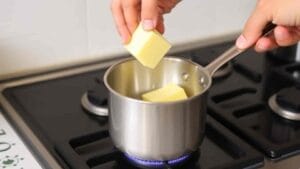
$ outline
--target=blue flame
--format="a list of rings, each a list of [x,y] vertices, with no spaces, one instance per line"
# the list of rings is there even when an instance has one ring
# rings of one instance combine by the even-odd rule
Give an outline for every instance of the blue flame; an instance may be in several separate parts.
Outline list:
[[[166,166],[166,164],[173,166],[177,165],[183,162],[188,159],[191,155],[190,154],[179,157],[179,158],[167,161],[163,161],[147,160],[141,159],[128,155],[130,154],[125,154],[126,157],[132,162],[138,165],[139,165],[147,167],[156,168],[162,168]]]

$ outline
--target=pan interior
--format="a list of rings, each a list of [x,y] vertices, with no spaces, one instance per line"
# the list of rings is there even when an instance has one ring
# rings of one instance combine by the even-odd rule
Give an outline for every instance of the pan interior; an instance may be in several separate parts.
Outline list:
[[[128,59],[117,64],[112,66],[106,73],[105,78],[105,82],[109,89],[114,91],[121,95],[126,96],[131,98],[140,99],[142,94],[152,90],[160,88],[170,83],[174,83],[184,88],[185,91],[189,98],[190,97],[195,96],[206,91],[210,84],[210,79],[207,74],[205,70],[199,65],[191,61],[185,59],[179,58],[169,57],[165,57],[158,65],[155,69],[150,69],[143,66],[135,59]]]

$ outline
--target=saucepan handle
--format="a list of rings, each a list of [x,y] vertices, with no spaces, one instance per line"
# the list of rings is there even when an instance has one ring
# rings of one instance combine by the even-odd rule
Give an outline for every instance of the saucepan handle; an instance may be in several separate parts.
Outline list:
[[[205,68],[209,74],[210,77],[212,77],[217,70],[229,61],[244,51],[244,50],[237,48],[235,45],[233,46],[219,56],[208,65]]]
[[[237,56],[241,53],[248,49],[240,49],[235,46],[237,45],[233,45],[233,46],[219,56],[208,65],[205,68],[208,72],[211,78],[215,72],[222,66],[229,61]],[[276,26],[276,25],[272,23],[268,23],[262,33],[262,36],[266,36],[270,34]]]

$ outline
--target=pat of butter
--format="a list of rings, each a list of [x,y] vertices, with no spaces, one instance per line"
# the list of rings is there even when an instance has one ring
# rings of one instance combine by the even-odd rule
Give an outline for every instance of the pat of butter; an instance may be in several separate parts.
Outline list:
[[[146,93],[142,95],[142,99],[146,101],[155,102],[167,102],[181,100],[188,98],[184,90],[184,89],[177,85],[172,83],[167,85],[166,85],[163,87]]]
[[[149,31],[145,31],[142,27],[140,23],[137,28],[134,32],[129,43],[125,45],[125,48],[143,65],[150,68],[154,69],[163,57],[168,51],[171,47],[170,43],[157,31],[155,30]]]

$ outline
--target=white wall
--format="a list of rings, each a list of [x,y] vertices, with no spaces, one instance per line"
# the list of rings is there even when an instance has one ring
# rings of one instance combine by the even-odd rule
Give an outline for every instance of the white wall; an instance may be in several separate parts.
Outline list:
[[[110,11],[110,0],[0,0],[0,79],[9,78],[13,76],[21,75],[37,71],[50,69],[64,65],[74,64],[119,56],[127,53],[123,48],[116,32]],[[173,50],[184,46],[201,45],[224,40],[223,39],[239,32],[255,3],[255,0],[211,0],[207,1],[191,0],[184,0],[175,8],[173,12],[166,17],[166,38],[175,46]]]

